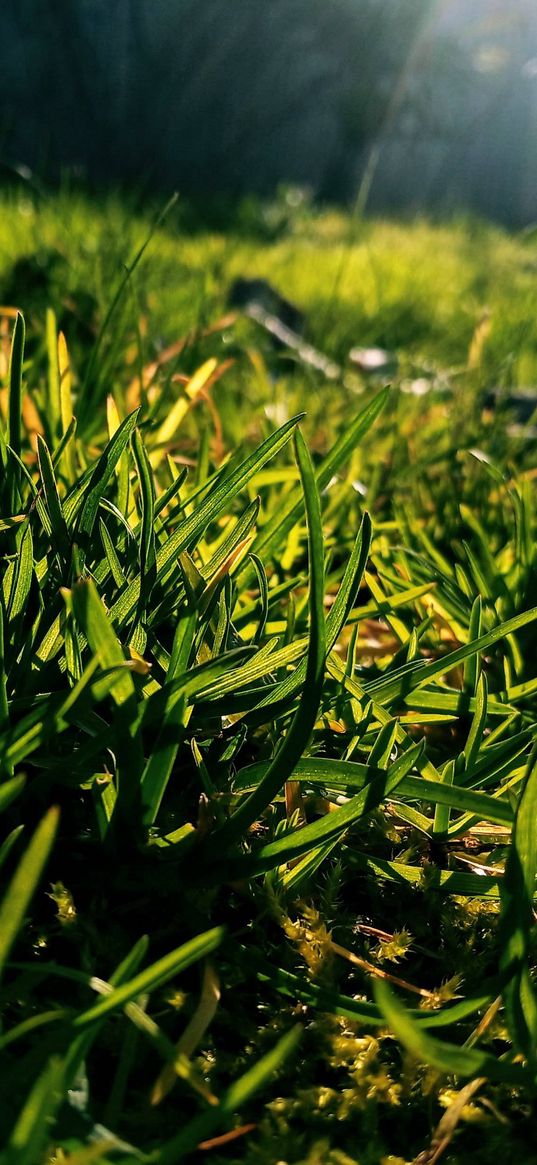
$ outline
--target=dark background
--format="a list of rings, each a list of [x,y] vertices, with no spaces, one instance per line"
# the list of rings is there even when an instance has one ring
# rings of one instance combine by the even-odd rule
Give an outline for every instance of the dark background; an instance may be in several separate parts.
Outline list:
[[[143,192],[169,192],[233,199],[249,194],[269,196],[283,184],[307,187],[315,198],[398,212],[474,210],[518,227],[537,219],[537,3],[533,0],[166,0],[0,0],[0,158],[4,179],[18,175],[55,182],[70,175],[91,184],[119,184]]]

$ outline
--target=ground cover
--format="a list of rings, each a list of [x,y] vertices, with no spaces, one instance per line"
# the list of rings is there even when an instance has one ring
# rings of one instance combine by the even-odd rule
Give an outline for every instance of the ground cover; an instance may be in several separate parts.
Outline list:
[[[535,357],[534,243],[478,223],[356,224],[339,214],[278,206],[242,215],[227,233],[195,231],[174,205],[154,229],[118,201],[24,194],[5,196],[0,229],[1,367],[1,537],[0,737],[3,901],[0,907],[3,1084],[0,1117],[9,1165],[56,1161],[320,1163],[488,1160],[508,1147],[524,1163],[536,1160],[531,1137],[536,1074],[537,1006],[534,986],[536,609],[533,426],[517,414],[514,387],[531,383]],[[306,312],[308,338],[343,366],[332,383],[288,361],[254,324],[229,311],[225,293],[234,276],[266,277]],[[362,377],[345,360],[350,345],[385,344],[399,359],[388,385]]]

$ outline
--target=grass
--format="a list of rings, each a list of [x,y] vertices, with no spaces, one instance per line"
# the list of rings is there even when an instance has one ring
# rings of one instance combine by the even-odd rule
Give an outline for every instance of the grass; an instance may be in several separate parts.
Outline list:
[[[0,741],[3,890],[0,914],[3,1085],[0,1113],[8,1164],[189,1161],[394,1164],[415,1161],[485,1162],[508,1148],[529,1165],[537,1067],[537,1000],[534,987],[537,763],[535,732],[537,631],[534,480],[531,437],[504,409],[483,409],[485,390],[528,380],[536,341],[531,238],[515,239],[483,224],[354,224],[332,212],[301,211],[263,240],[271,214],[226,236],[189,231],[174,207],[148,238],[148,223],[111,200],[99,207],[74,196],[38,200],[5,195],[0,240],[5,306],[2,322]],[[309,337],[341,362],[350,343],[384,343],[398,351],[400,374],[391,387],[366,383],[348,368],[333,385],[284,363],[247,321],[226,313],[225,290],[235,272],[267,276],[309,312]],[[406,391],[416,380],[429,384],[426,397]]]

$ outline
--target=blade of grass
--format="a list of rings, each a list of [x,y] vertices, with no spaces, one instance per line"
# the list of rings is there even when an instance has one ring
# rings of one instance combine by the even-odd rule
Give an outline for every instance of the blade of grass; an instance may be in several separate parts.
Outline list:
[[[132,436],[132,445],[140,487],[142,518],[139,539],[140,581],[140,593],[139,602],[141,611],[149,605],[151,594],[156,578],[156,547],[154,521],[155,499],[155,490],[153,476],[147,453],[139,430],[135,429]]]
[[[418,761],[423,749],[421,742],[413,746],[396,761],[387,771],[381,770],[381,776],[373,780],[358,794],[332,813],[326,814],[318,820],[294,830],[280,838],[263,846],[252,855],[230,859],[208,871],[212,876],[217,869],[223,877],[248,876],[253,877],[299,857],[320,845],[342,835],[361,818],[372,811],[395,790],[400,782]]]
[[[299,431],[295,437],[297,459],[303,487],[308,526],[309,548],[308,552],[310,575],[310,627],[305,681],[303,698],[285,738],[258,787],[232,815],[228,822],[212,835],[210,843],[211,857],[221,854],[241,836],[260,815],[292,773],[308,743],[316,719],[323,686],[326,649],[326,634],[324,614],[324,558],[322,526],[319,495],[316,487],[311,457]]]
[[[49,517],[53,542],[55,546],[64,569],[70,558],[71,544],[61,502],[51,457],[46,442],[38,433],[37,438],[37,451],[39,467],[43,489],[43,494]]]
[[[502,968],[511,970],[511,975],[504,992],[504,1001],[510,1033],[515,1046],[529,1062],[534,1072],[537,1065],[537,998],[530,973],[531,940],[534,926],[534,913],[533,902],[537,869],[537,753],[534,749],[524,789],[518,805],[512,839],[502,884],[502,907],[500,925]]]
[[[529,1084],[530,1075],[522,1066],[511,1064],[504,1060],[498,1060],[491,1054],[474,1047],[464,1047],[449,1043],[445,1043],[426,1033],[408,1013],[407,1009],[400,1003],[386,983],[379,980],[375,982],[373,989],[377,1004],[384,1015],[394,1035],[419,1062],[428,1064],[441,1073],[469,1078],[480,1076],[496,1081],[520,1085]]]
[[[58,347],[57,324],[56,316],[53,309],[49,306],[46,311],[46,339],[48,364],[46,414],[46,430],[49,434],[51,446],[54,447],[60,436],[61,405],[60,396],[60,375],[58,361]]]
[[[374,398],[358,415],[348,428],[343,431],[330,452],[324,459],[316,475],[317,488],[320,493],[348,459],[360,440],[364,437],[386,405],[390,390],[385,387]],[[282,541],[300,518],[302,510],[302,501],[299,489],[295,489],[291,494],[283,509],[279,509],[263,528],[253,545],[253,552],[259,555],[265,554],[270,550],[277,550]]]
[[[303,1031],[301,1026],[297,1025],[282,1037],[270,1051],[263,1056],[225,1091],[217,1107],[209,1110],[192,1119],[177,1135],[151,1154],[148,1160],[156,1165],[174,1165],[196,1149],[197,1145],[204,1140],[248,1101],[250,1097],[262,1088],[297,1049],[302,1037]]]
[[[183,550],[187,549],[207,528],[210,523],[218,519],[225,508],[244,489],[260,467],[277,454],[288,441],[300,418],[293,418],[274,433],[234,471],[219,478],[206,497],[189,517],[185,519],[157,553],[157,579],[162,583]],[[139,599],[140,583],[137,578],[111,608],[111,617],[119,626],[123,625],[132,613]]]
[[[63,1079],[63,1063],[61,1057],[57,1056],[51,1058],[43,1071],[33,1085],[13,1128],[6,1149],[6,1165],[33,1165],[42,1159],[50,1132],[50,1123],[55,1114],[61,1094]]]
[[[419,777],[404,776],[397,785],[396,799],[419,800],[477,814],[479,819],[510,826],[514,819],[514,813],[509,801],[489,796],[450,784]],[[384,769],[351,761],[341,761],[313,757],[301,759],[294,770],[293,779],[324,788],[345,789],[365,789],[375,781],[382,781]],[[266,762],[250,766],[240,771],[235,777],[235,789],[253,787],[263,778],[268,766]]]
[[[22,857],[0,906],[0,976],[11,948],[23,923],[27,909],[35,891],[50,853],[58,827],[59,812],[54,806],[47,813],[38,826]]]
[[[26,777],[22,774],[8,780],[0,785],[0,812],[4,811],[17,797],[24,787],[26,782]]]
[[[72,378],[69,354],[64,334],[60,330],[58,337],[57,357],[59,374],[60,408],[61,426],[64,439],[73,427],[73,436],[76,426],[76,422],[73,415],[72,394]],[[64,470],[66,482],[70,485],[74,482],[76,470],[74,445],[72,441],[65,445],[64,459]]]
[[[537,619],[537,606],[508,620],[463,646],[434,661],[413,661],[390,673],[364,685],[364,691],[371,695],[375,700],[385,702],[395,700],[430,682],[432,678],[446,674],[459,664],[478,652],[482,652],[513,633]]]
[[[326,655],[331,652],[350,614],[360,586],[369,552],[372,534],[371,520],[369,514],[365,512],[337,594],[326,619]],[[307,659],[303,659],[291,675],[287,676],[269,693],[264,694],[256,705],[255,718],[262,722],[266,709],[271,708],[274,719],[281,713],[280,704],[285,708],[289,701],[302,687],[306,679]],[[253,723],[252,716],[248,722]]]
[[[77,1015],[73,1021],[73,1028],[78,1029],[83,1028],[113,1011],[121,1007],[141,994],[152,991],[162,986],[177,974],[211,953],[220,945],[224,937],[224,928],[216,927],[192,939],[161,958],[126,982],[105,996],[86,1011]]]
[[[17,313],[12,339],[8,375],[9,391],[6,442],[11,448],[16,457],[20,457],[22,449],[22,377],[25,341],[25,322],[22,313]],[[9,514],[16,513],[18,491],[18,475],[13,468],[11,479],[11,486],[8,498]]]
[[[269,962],[254,951],[241,948],[241,961],[247,969],[252,969],[261,983],[266,983],[281,993],[326,1013],[344,1017],[369,1027],[382,1027],[385,1022],[384,1014],[375,1003],[345,995],[331,988],[288,971],[278,966],[271,966]],[[470,1016],[488,1007],[497,991],[497,983],[483,985],[483,991],[476,996],[450,1005],[435,1011],[409,1009],[408,1013],[423,1030],[440,1030],[464,1021]]]
[[[75,534],[80,547],[81,558],[80,569],[82,569],[89,545],[101,497],[128,442],[137,422],[139,410],[136,410],[124,420],[97,462],[82,495],[77,497],[77,509],[81,506]],[[68,525],[73,519],[73,505],[68,509],[67,503],[64,510]]]
[[[87,408],[85,402],[90,401],[93,410],[98,401],[99,391],[99,379],[96,375],[97,365],[104,338],[124,293],[135,270],[142,258],[146,249],[163,221],[179,200],[176,192],[169,200],[163,209],[156,218],[142,244],[131,261],[125,268],[124,274],[111,301],[98,332],[87,367],[83,382],[80,398],[83,403],[80,419],[81,423],[87,419]]]
[[[138,828],[140,817],[140,781],[144,763],[136,695],[132,674],[120,666],[110,692],[116,706],[117,751],[120,758],[117,791],[118,795],[117,808],[125,828],[132,830]],[[113,631],[111,623],[93,582],[88,579],[77,583],[72,591],[72,603],[75,617],[102,669],[113,668],[125,662],[124,652]]]

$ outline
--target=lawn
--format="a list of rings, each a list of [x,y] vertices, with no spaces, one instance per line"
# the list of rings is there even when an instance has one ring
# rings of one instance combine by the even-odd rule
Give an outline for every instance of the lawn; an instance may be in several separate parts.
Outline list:
[[[537,863],[535,429],[516,392],[537,382],[536,242],[531,232],[514,237],[479,221],[359,222],[288,193],[269,207],[243,204],[223,228],[213,212],[211,231],[180,200],[155,219],[118,199],[13,191],[3,195],[0,222],[0,539],[0,809],[2,813],[0,931],[2,1093],[0,1118],[7,1165],[206,1161],[252,1165],[391,1165],[484,1162],[509,1150],[524,1165],[537,1161],[531,1135],[537,1071],[534,898]],[[305,313],[305,338],[342,367],[331,381],[272,345],[262,327],[229,307],[229,286],[240,276],[264,278]],[[348,360],[349,349],[374,345],[391,352],[390,375],[364,375]]]

